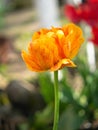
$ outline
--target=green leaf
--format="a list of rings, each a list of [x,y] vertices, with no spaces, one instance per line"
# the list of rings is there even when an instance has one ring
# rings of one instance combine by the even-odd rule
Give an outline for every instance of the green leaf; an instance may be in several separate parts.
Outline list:
[[[37,124],[42,124],[40,125],[45,124],[51,123],[51,122],[53,119],[53,104],[51,104],[47,105],[47,107],[42,111],[36,112],[35,119],[35,120]]]
[[[51,78],[49,74],[50,73],[42,73],[44,74],[40,74],[38,78],[39,83],[40,87],[40,91],[43,96],[45,101],[47,102],[45,103],[49,103],[53,101],[54,101],[54,86],[51,80]]]
[[[78,113],[74,111],[73,107],[71,105],[62,113],[59,124],[59,129],[62,130],[75,130],[79,129],[79,128],[83,121],[83,118],[81,117],[79,117]]]

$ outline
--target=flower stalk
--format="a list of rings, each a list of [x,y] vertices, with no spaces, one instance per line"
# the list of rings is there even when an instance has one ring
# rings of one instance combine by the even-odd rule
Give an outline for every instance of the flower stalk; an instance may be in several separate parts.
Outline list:
[[[54,90],[55,98],[55,102],[54,115],[54,119],[53,130],[58,130],[59,114],[59,94],[58,81],[58,71],[54,71]]]

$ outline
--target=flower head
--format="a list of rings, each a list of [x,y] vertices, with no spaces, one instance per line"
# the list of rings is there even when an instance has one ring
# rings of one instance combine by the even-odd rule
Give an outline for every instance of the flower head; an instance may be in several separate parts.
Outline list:
[[[73,24],[68,24],[61,28],[57,28],[53,27],[50,29],[42,29],[39,31],[34,33],[32,40],[28,47],[28,53],[24,51],[22,51],[22,55],[23,59],[30,70],[34,71],[39,72],[50,70],[51,71],[55,71],[62,68],[63,67],[74,67],[76,66],[72,61],[71,59],[75,57],[78,52],[79,49],[84,40],[81,29],[77,26]]]

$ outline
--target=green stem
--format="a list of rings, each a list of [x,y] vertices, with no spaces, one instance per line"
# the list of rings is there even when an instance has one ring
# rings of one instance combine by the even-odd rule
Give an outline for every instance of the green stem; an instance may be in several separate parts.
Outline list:
[[[54,71],[54,87],[55,101],[55,106],[54,115],[54,119],[53,130],[57,130],[58,129],[59,115],[59,94],[58,81],[58,71]]]

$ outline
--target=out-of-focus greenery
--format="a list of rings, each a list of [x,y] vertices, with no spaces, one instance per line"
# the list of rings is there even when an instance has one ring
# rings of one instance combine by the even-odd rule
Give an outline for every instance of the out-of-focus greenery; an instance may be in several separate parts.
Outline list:
[[[67,74],[67,70],[64,69],[62,73],[62,78],[59,82],[60,96],[60,116],[59,129],[62,130],[75,130],[80,127],[80,124],[82,124],[84,118],[85,118],[83,114],[85,113],[81,112],[82,111],[84,110],[84,106],[82,106],[78,99],[75,99],[74,96],[75,91],[67,82],[67,78],[66,80]],[[42,127],[42,123],[44,127],[43,130],[46,130],[49,126],[50,123],[52,126],[53,119],[54,97],[53,82],[50,75],[46,73],[47,74],[41,74],[39,75],[39,79],[40,91],[43,96],[45,100],[47,105],[46,106],[45,110],[38,113],[35,119],[36,124],[37,124],[36,126]],[[79,112],[84,113],[79,115]],[[41,120],[40,118],[41,116]]]
[[[7,68],[8,67],[4,64],[0,64],[0,74],[5,75]]]
[[[80,90],[76,89],[69,83],[68,77],[70,70],[69,68],[69,72],[67,69],[63,69],[62,73],[62,77],[59,81],[59,87],[60,93],[59,91],[60,99],[60,114],[59,129],[62,130],[79,130],[81,126],[87,122],[92,123],[96,120],[98,120],[98,73],[97,69],[95,73],[90,72],[88,65],[85,63],[83,59],[79,58],[78,58],[76,62],[78,62],[79,66],[78,65],[77,69],[74,69],[74,75],[73,77],[77,75],[81,77],[82,83]],[[54,103],[54,96],[53,81],[51,77],[51,74],[47,73],[41,73],[38,78],[40,92],[44,98],[46,105],[45,109],[42,111],[37,112],[34,117],[33,127],[35,127],[35,130],[44,130],[48,129],[51,130],[52,128],[53,117]]]

